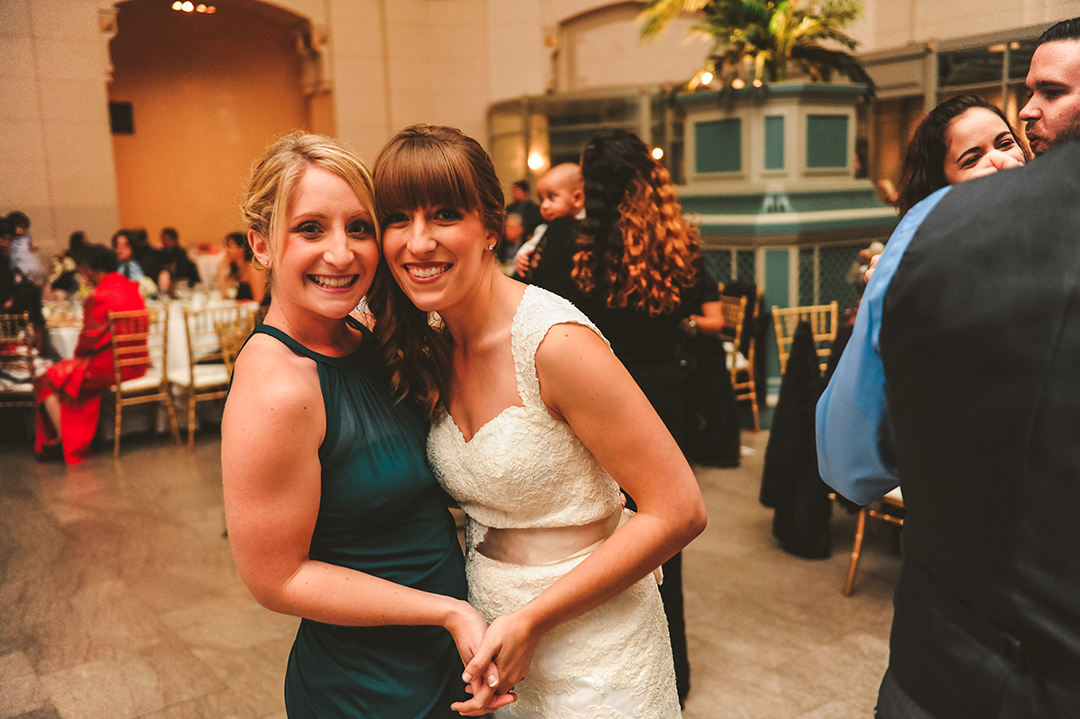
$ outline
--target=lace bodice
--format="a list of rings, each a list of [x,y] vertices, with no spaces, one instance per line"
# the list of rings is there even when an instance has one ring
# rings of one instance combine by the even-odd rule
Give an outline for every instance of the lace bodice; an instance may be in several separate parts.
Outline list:
[[[575,526],[585,524],[609,515],[620,507],[618,486],[566,423],[551,417],[541,399],[535,364],[536,350],[552,326],[564,323],[578,323],[599,332],[590,320],[565,299],[531,285],[525,291],[512,323],[511,335],[517,387],[523,406],[510,406],[479,429],[468,443],[448,413],[435,422],[429,435],[428,454],[438,480],[472,520],[484,526],[506,528]]]

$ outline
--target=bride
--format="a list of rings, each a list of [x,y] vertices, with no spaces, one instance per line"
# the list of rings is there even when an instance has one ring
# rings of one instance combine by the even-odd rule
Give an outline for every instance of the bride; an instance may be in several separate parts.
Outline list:
[[[398,285],[369,297],[395,389],[433,417],[427,452],[438,480],[468,514],[466,562],[470,601],[491,624],[462,678],[467,683],[493,658],[502,682],[481,688],[471,703],[485,703],[506,692],[515,692],[518,700],[496,713],[507,717],[678,717],[679,712],[668,633],[653,571],[705,529],[705,509],[696,481],[675,441],[593,324],[567,301],[536,287],[528,287],[501,274],[494,251],[503,233],[504,197],[490,158],[477,142],[452,128],[417,125],[401,131],[382,149],[375,166],[376,205],[383,232],[384,259]],[[621,509],[620,485],[638,501],[636,515]],[[484,713],[458,703],[467,715]]]

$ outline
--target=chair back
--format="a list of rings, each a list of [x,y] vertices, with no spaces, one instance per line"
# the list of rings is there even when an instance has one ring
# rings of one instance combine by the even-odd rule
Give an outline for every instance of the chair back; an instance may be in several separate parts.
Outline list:
[[[185,309],[184,313],[187,335],[190,368],[194,369],[198,364],[208,364],[225,363],[223,347],[216,328],[217,323],[235,322],[241,319],[249,328],[253,328],[252,312],[246,306],[236,304],[198,309]]]
[[[785,372],[794,333],[800,321],[807,321],[811,328],[819,359],[819,368],[823,373],[827,367],[832,343],[836,337],[839,317],[838,302],[834,301],[825,305],[816,305],[785,308],[772,307],[781,372]]]
[[[0,407],[35,407],[36,377],[34,363],[36,355],[36,341],[34,327],[30,321],[28,312],[13,314],[0,314]]]
[[[720,300],[724,324],[720,334],[723,341],[732,343],[737,350],[740,346],[744,325],[748,299],[745,295],[736,297],[732,296],[721,295]]]
[[[233,320],[215,321],[215,329],[222,352],[222,356],[230,377],[232,376],[236,359],[245,342],[251,334],[254,328],[255,313],[247,313]]]
[[[120,311],[110,311],[108,317],[114,369],[114,382],[118,388],[125,380],[152,372],[159,374],[164,382],[168,340],[168,325],[166,311],[161,308],[148,308],[143,310]]]

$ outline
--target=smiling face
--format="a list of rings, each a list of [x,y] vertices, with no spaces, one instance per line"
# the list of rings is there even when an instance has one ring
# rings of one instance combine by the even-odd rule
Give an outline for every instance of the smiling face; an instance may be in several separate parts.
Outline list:
[[[1024,152],[1016,142],[1009,126],[993,111],[977,107],[968,110],[950,121],[945,134],[946,151],[943,170],[946,180],[952,185],[1004,169],[1024,164]]]
[[[383,251],[394,279],[414,304],[423,311],[445,314],[466,303],[487,276],[496,271],[494,253],[487,248],[496,243],[498,235],[485,227],[477,211],[466,211],[444,207],[428,207],[411,211],[390,213],[383,221]]]
[[[274,269],[273,299],[286,313],[306,314],[335,319],[343,318],[355,307],[371,285],[379,261],[379,249],[371,210],[363,204],[348,182],[336,174],[317,166],[307,166],[287,205],[279,249],[275,256],[271,252],[270,243],[260,235],[252,232],[252,248],[261,263]]]
[[[1018,116],[1026,122],[1025,132],[1034,155],[1039,155],[1068,140],[1080,138],[1080,40],[1056,40],[1042,43],[1034,52],[1025,84],[1031,97]]]

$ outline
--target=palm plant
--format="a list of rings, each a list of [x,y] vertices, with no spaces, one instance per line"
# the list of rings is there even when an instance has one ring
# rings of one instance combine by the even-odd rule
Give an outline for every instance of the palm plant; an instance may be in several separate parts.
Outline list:
[[[691,35],[705,35],[713,40],[706,70],[725,82],[746,76],[755,85],[786,80],[793,67],[816,81],[829,82],[834,72],[867,86],[868,96],[874,93],[874,84],[857,58],[851,54],[858,42],[841,30],[856,20],[863,10],[861,0],[724,0],[650,0],[639,17],[642,39],[651,39],[659,35],[680,12],[701,12],[705,19],[691,29]]]

